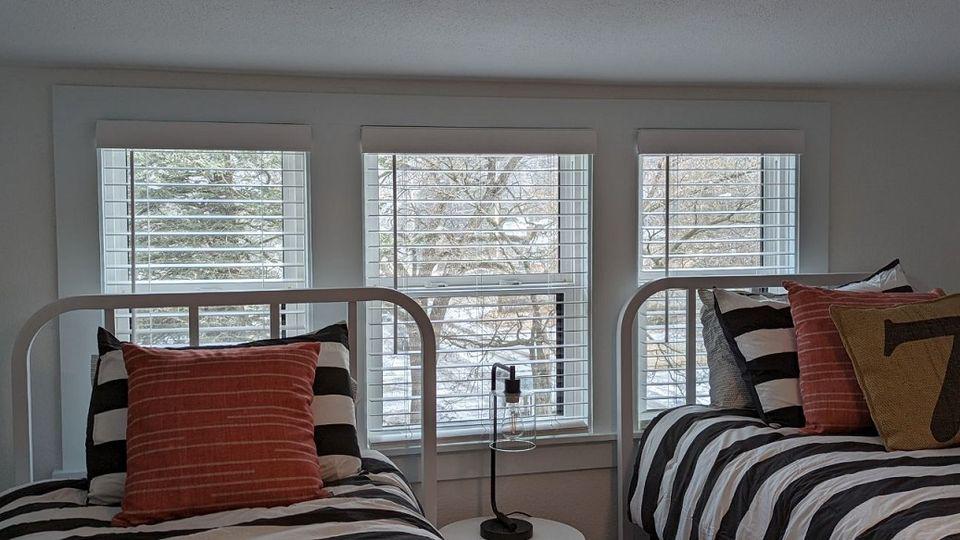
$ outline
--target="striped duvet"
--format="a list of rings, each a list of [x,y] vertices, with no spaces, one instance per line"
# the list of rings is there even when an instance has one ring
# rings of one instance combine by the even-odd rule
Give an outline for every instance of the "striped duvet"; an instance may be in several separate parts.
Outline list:
[[[110,527],[110,520],[120,509],[116,506],[86,505],[86,480],[45,481],[13,489],[0,494],[0,538],[108,538],[153,539],[185,536],[236,540],[256,538],[366,540],[405,540],[440,539],[439,533],[423,516],[418,502],[400,473],[388,460],[375,452],[364,452],[362,474],[325,485],[334,497],[308,501],[288,506],[240,509],[163,522],[158,524],[126,528]]]
[[[770,429],[750,411],[713,409],[701,406],[686,406],[661,413],[644,431],[630,494],[630,518],[654,538],[727,539],[902,539],[960,537],[960,449],[887,452],[877,436],[802,435],[797,428]]]

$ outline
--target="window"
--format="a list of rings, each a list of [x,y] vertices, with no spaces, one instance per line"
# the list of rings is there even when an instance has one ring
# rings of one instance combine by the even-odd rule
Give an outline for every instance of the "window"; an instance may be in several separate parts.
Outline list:
[[[303,288],[309,285],[307,226],[307,156],[305,152],[193,150],[100,148],[102,279],[103,293],[143,293],[288,288]],[[269,306],[227,306],[200,310],[200,343],[233,343],[269,337]],[[188,343],[187,312],[185,308],[135,310],[117,313],[117,331],[123,338],[153,345],[182,345]],[[301,304],[281,307],[281,333],[293,335],[307,330],[307,311]]]
[[[368,285],[395,287],[419,301],[434,323],[438,341],[438,420],[442,436],[476,438],[488,425],[491,363],[500,362],[515,365],[537,398],[538,430],[585,430],[589,408],[589,202],[591,159],[587,154],[430,154],[368,153],[364,155],[366,195],[366,278]],[[370,303],[367,313],[367,386],[369,390],[367,417],[369,440],[385,442],[419,437],[419,346],[413,322],[390,306]]]
[[[797,269],[797,154],[741,153],[642,153],[639,157],[640,182],[639,279],[641,283],[665,276],[707,274],[792,273]],[[653,411],[693,402],[709,403],[708,372],[702,340],[697,340],[695,395],[688,396],[686,356],[686,295],[684,291],[668,291],[651,298],[641,312],[640,352],[641,356],[640,411]]]

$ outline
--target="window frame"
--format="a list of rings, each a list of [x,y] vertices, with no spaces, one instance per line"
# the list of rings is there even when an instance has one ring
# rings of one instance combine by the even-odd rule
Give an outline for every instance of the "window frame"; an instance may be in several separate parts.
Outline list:
[[[560,356],[566,350],[563,344],[573,340],[572,333],[581,333],[581,344],[575,345],[585,351],[578,363],[584,366],[575,372],[558,374],[555,380],[562,380],[565,388],[569,380],[582,381],[585,390],[569,390],[585,393],[585,400],[557,406],[564,414],[551,417],[550,427],[542,426],[538,417],[538,434],[542,436],[590,432],[593,425],[593,383],[591,315],[592,237],[592,204],[593,158],[592,154],[554,154],[558,159],[559,243],[557,272],[546,274],[501,274],[485,276],[464,276],[437,278],[403,277],[402,287],[395,276],[391,285],[388,277],[371,277],[367,275],[382,246],[378,233],[369,226],[370,220],[379,220],[378,214],[371,213],[372,196],[379,188],[379,178],[369,171],[379,169],[378,156],[394,154],[393,168],[396,172],[396,155],[416,153],[390,152],[364,152],[362,156],[364,183],[364,277],[367,285],[392,286],[418,301],[426,298],[468,296],[477,297],[553,295],[559,308],[566,305],[562,299],[586,294],[582,309],[568,315],[566,307],[562,308],[563,315],[557,317],[557,334],[562,337],[557,342],[557,365],[569,366]],[[416,430],[398,429],[393,433],[383,429],[381,416],[369,412],[376,400],[382,399],[382,381],[370,370],[373,359],[384,352],[376,346],[383,338],[378,326],[371,325],[369,313],[363,326],[367,331],[364,376],[368,394],[368,404],[363,412],[363,430],[367,441],[372,447],[384,449],[403,448],[415,443],[420,438]],[[471,443],[489,432],[475,420],[466,420],[459,426],[438,421],[438,436],[443,444]],[[458,153],[468,155],[537,155],[533,154]],[[586,259],[582,270],[577,269],[576,259]],[[578,284],[577,274],[583,274],[583,284]],[[575,276],[569,281],[563,281],[564,276]],[[577,212],[577,205],[583,205],[583,212]],[[577,197],[578,190],[583,191],[582,197]],[[562,174],[567,169],[575,174]],[[557,390],[558,395],[568,393]]]

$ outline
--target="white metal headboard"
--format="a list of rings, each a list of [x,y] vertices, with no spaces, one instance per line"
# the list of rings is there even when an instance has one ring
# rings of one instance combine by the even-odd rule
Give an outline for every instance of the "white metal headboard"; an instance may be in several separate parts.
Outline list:
[[[144,308],[187,307],[189,343],[193,347],[199,344],[199,308],[230,305],[269,305],[270,338],[277,338],[280,334],[280,308],[282,304],[347,303],[351,371],[357,374],[357,346],[358,302],[381,301],[392,303],[408,312],[415,322],[422,339],[421,479],[420,498],[427,518],[435,524],[437,515],[436,362],[436,340],[433,327],[426,313],[415,300],[393,289],[373,287],[357,288],[297,289],[266,291],[181,293],[77,296],[60,299],[45,306],[32,315],[17,334],[11,364],[12,378],[14,465],[17,484],[33,481],[32,419],[30,381],[30,351],[34,338],[44,325],[65,313],[80,310],[102,310],[105,328],[115,330],[115,312],[119,309]]]
[[[747,289],[769,287],[780,287],[783,280],[793,280],[812,285],[835,285],[862,279],[868,274],[862,273],[833,273],[829,274],[696,276],[684,277],[668,277],[655,280],[641,286],[622,307],[618,322],[618,333],[616,339],[616,372],[618,376],[617,392],[618,488],[618,535],[621,540],[632,538],[637,529],[627,518],[627,510],[629,503],[629,488],[634,466],[633,457],[636,425],[635,412],[636,403],[634,362],[637,357],[634,346],[634,329],[640,307],[655,294],[669,290],[686,290],[686,394],[687,403],[695,403],[697,323],[696,290],[705,288]]]

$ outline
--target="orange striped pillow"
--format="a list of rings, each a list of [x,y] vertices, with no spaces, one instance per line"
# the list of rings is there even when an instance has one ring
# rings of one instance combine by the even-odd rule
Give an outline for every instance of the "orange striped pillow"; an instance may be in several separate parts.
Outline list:
[[[130,526],[236,508],[284,505],[325,495],[313,436],[312,389],[320,348],[320,343],[300,343],[291,345],[238,349],[178,350],[145,348],[125,343],[123,355],[128,376],[127,473],[121,512],[113,518],[113,525]]]
[[[830,306],[887,308],[907,304],[932,300],[943,296],[944,292],[939,289],[925,293],[891,293],[830,290],[807,286],[791,281],[784,281],[783,286],[787,289],[797,342],[800,395],[806,423],[804,432],[817,434],[854,432],[871,429],[873,425],[865,399],[855,374],[852,363],[845,350],[838,330],[830,315]]]

